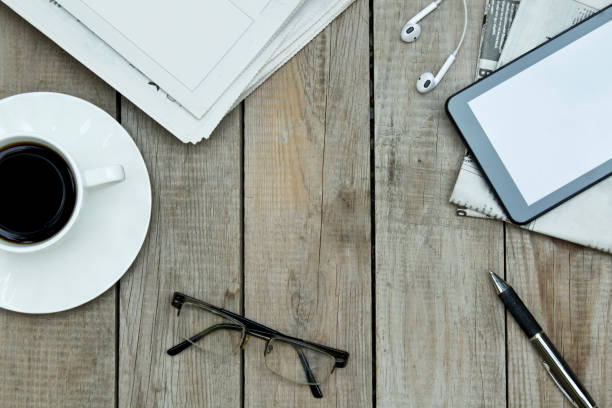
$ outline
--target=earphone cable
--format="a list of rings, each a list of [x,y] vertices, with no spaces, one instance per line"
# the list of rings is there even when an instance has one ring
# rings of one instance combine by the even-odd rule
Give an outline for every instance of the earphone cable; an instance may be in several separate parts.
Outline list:
[[[462,34],[459,42],[453,54],[455,56],[457,55],[463,43],[467,31],[468,19],[468,15],[467,0],[463,0],[464,12],[464,25]]]

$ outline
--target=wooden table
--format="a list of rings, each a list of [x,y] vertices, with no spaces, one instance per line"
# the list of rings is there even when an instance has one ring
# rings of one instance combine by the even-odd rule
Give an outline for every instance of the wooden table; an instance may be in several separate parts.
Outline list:
[[[461,1],[449,1],[424,21],[422,38],[410,46],[399,42],[399,28],[430,0],[360,0],[226,118],[210,139],[195,146],[182,144],[115,91],[4,6],[0,4],[0,97],[36,90],[64,92],[89,100],[116,117],[135,139],[149,168],[154,196],[149,236],[136,262],[115,287],[83,307],[57,315],[29,316],[0,311],[0,407],[373,407],[560,407],[563,401],[513,320],[506,317],[485,272],[492,269],[504,274],[524,298],[602,408],[612,405],[612,257],[493,221],[459,218],[448,202],[464,149],[442,109],[446,97],[472,81],[484,0],[470,0],[471,22],[464,48],[443,83],[428,96],[417,95],[414,84],[419,73],[437,69],[454,47],[463,26]],[[308,388],[286,383],[265,370],[261,341],[251,341],[243,357],[224,372],[208,373],[196,352],[170,359],[164,351],[177,340],[176,317],[168,301],[177,289],[294,335],[351,351],[349,366],[336,371],[323,388],[324,399],[313,400]]]

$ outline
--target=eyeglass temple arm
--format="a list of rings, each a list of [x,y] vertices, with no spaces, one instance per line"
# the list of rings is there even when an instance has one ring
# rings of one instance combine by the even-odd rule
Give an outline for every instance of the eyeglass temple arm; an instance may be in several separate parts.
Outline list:
[[[320,388],[309,364],[306,356],[301,348],[295,348],[295,349],[299,356],[300,360],[306,374],[306,377],[309,384],[312,395],[316,398],[322,398],[323,396],[322,392]]]
[[[236,330],[241,331],[242,327],[239,325],[228,323],[224,323],[220,324],[214,325],[191,337],[187,339],[167,350],[167,354],[171,356],[175,356],[196,343],[206,336],[215,331],[224,329],[229,330]]]
[[[236,320],[245,325],[247,332],[255,335],[261,338],[269,338],[279,336],[295,341],[303,343],[324,351],[332,355],[336,359],[335,368],[344,368],[348,361],[350,354],[345,351],[318,344],[282,334],[282,333],[256,322],[227,310],[218,308],[218,310],[226,314]]]
[[[303,343],[326,352],[334,357],[336,361],[334,366],[337,368],[344,368],[346,365],[350,356],[348,352],[319,344],[287,336],[284,336],[288,339]]]

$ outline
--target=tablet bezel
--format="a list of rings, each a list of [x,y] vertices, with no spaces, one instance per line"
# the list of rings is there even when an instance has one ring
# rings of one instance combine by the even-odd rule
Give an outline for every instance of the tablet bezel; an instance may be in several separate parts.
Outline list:
[[[612,6],[608,6],[584,21],[563,32],[557,36],[514,60],[490,75],[454,94],[446,101],[446,112],[474,157],[479,164],[510,219],[517,224],[525,224],[562,203],[612,174],[612,159],[586,173],[569,183],[530,205],[527,204],[522,195],[468,104],[472,100],[510,78],[516,75],[592,31],[612,20]]]

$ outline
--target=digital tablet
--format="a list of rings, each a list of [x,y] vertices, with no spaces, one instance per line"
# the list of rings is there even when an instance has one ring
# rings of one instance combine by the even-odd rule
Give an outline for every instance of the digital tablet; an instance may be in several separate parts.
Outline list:
[[[514,222],[524,224],[612,174],[612,5],[508,64],[502,68],[450,97],[446,104],[446,111],[498,196],[510,219]]]

